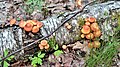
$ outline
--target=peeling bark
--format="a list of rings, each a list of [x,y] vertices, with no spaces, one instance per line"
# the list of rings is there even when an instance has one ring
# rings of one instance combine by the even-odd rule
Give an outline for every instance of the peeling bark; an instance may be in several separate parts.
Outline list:
[[[1,29],[0,30],[0,55],[4,56],[3,55],[3,53],[5,49],[10,49],[10,52],[15,51],[23,46],[22,32],[22,29],[21,29],[17,27],[18,28],[13,27],[15,28],[10,27],[9,28]]]

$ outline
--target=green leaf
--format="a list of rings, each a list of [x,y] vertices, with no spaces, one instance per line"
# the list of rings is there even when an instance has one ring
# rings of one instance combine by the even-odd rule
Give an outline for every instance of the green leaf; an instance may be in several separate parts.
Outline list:
[[[56,56],[60,56],[61,53],[62,55],[63,51],[62,50],[58,50],[54,52],[55,57]]]
[[[35,65],[34,63],[33,67],[37,67],[36,63]]]
[[[10,57],[6,59],[9,61],[12,59]]]
[[[53,48],[54,50],[58,50],[58,44],[56,44]]]
[[[13,56],[11,56],[6,59],[9,61],[15,57]]]
[[[37,59],[37,63],[41,65],[42,65],[42,61],[39,57],[39,59]]]
[[[11,59],[15,58],[13,57],[15,56],[10,56]]]
[[[32,65],[36,65],[37,63],[37,59],[36,59],[32,60],[31,66]]]
[[[39,58],[43,58],[45,55],[45,53],[40,54],[42,55],[38,55]]]
[[[7,48],[4,52],[4,53],[5,58],[8,54],[8,52]]]
[[[9,63],[5,61],[4,60],[4,64],[3,67],[8,67],[9,65]]]
[[[32,60],[37,60],[37,57],[35,55],[33,59],[32,57]]]
[[[41,50],[38,54],[39,57],[41,54]]]

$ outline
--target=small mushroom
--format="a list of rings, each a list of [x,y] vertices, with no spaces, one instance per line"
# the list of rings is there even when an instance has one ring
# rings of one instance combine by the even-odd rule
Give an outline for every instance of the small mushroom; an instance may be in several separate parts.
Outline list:
[[[101,35],[101,31],[99,30],[94,32],[93,33],[95,37],[100,37]]]
[[[43,40],[40,42],[42,46],[46,46],[48,44],[47,40]]]
[[[37,33],[39,30],[40,29],[36,26],[35,25],[32,29],[33,34],[34,33]]]
[[[95,48],[99,48],[100,46],[100,42],[98,41],[94,41],[94,46]]]
[[[81,38],[84,38],[86,36],[83,34],[81,34]]]
[[[66,50],[65,49],[68,47],[66,45],[62,45],[62,49]]]
[[[90,27],[86,25],[84,25],[81,31],[83,34],[87,34],[90,33]]]
[[[11,19],[10,22],[10,26],[11,26],[16,23],[16,20],[15,19]]]
[[[32,30],[33,26],[33,24],[31,23],[26,23],[25,27],[24,25],[24,30],[28,32]]]
[[[92,17],[89,17],[89,22],[96,22],[96,18]]]
[[[41,50],[45,48],[40,44],[39,43],[39,47]]]
[[[93,33],[90,33],[86,35],[86,38],[89,39],[93,39],[94,37]]]
[[[26,21],[25,23],[22,19],[19,24],[19,27],[24,28],[25,24],[26,26]]]
[[[76,0],[76,3],[78,8],[82,7],[82,3],[81,0]]]
[[[94,42],[90,42],[89,44],[88,42],[88,47],[91,48],[93,48],[94,44]]]
[[[98,24],[96,23],[92,23],[90,26],[90,27],[92,31],[96,31],[100,30]]]
[[[43,25],[43,23],[38,21],[37,22],[37,27],[41,28]]]
[[[68,25],[67,28],[69,30],[73,27],[70,25]]]
[[[45,49],[48,49],[49,48],[49,44],[48,43],[45,47]]]
[[[86,25],[90,26],[90,22],[85,22],[85,26]]]

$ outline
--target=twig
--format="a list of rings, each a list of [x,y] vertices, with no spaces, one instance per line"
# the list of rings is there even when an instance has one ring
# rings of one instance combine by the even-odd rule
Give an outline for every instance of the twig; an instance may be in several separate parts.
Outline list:
[[[15,51],[11,53],[5,57],[3,57],[0,61],[0,62],[5,60],[7,58],[11,56],[12,55],[13,55],[18,52],[36,43],[39,42],[39,41],[49,37],[50,36],[55,32],[62,26],[63,26],[63,24],[64,24],[72,18],[76,16],[78,14],[82,12],[83,12],[83,11],[85,8],[87,6],[97,1],[93,1],[85,5],[82,9],[77,12],[72,16],[64,21],[63,22],[63,23],[62,23],[57,27],[59,28],[57,28],[52,32],[46,36],[39,39],[31,43],[26,46],[22,47],[22,48]]]

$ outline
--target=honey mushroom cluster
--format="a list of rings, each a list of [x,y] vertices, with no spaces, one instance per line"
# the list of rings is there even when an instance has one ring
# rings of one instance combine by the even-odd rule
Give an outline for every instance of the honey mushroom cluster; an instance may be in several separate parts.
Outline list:
[[[100,46],[100,42],[98,41],[94,41],[95,39],[96,38],[101,36],[101,31],[97,22],[96,23],[96,19],[94,17],[90,17],[85,19],[85,23],[82,28],[81,31],[82,35],[81,33],[81,38],[85,38],[89,40],[93,40],[93,42],[89,43],[88,42],[88,47],[92,48],[91,47],[99,48]]]
[[[43,23],[36,20],[27,20],[26,22],[22,20],[21,20],[19,24],[19,27],[24,28],[24,30],[28,32],[32,31],[33,33],[37,33],[39,30],[43,25]]]
[[[39,45],[39,47],[41,50],[45,48],[46,49],[50,48],[49,47],[49,45],[47,41],[48,40],[42,40]]]

